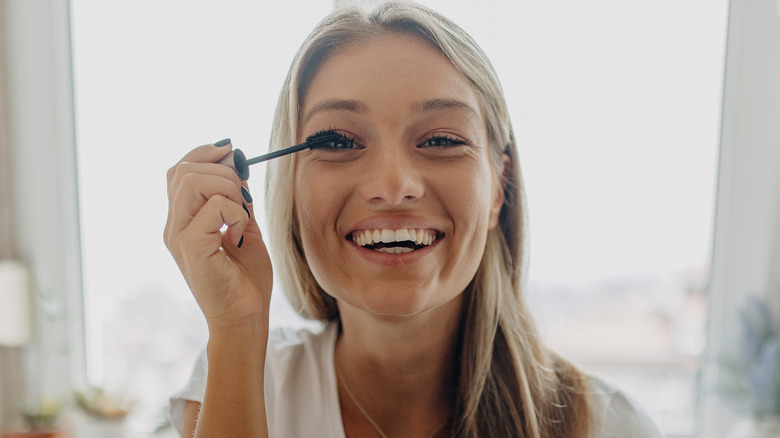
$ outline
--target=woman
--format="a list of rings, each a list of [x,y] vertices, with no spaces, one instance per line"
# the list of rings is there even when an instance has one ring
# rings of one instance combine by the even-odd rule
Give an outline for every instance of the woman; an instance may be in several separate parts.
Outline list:
[[[271,264],[251,209],[251,197],[230,167],[215,164],[233,148],[227,140],[193,150],[168,172],[170,209],[165,239],[207,320],[210,336],[206,354],[199,362],[189,385],[173,399],[172,413],[182,436],[311,437],[656,437],[661,434],[621,393],[584,374],[543,346],[522,297],[524,265],[524,196],[509,116],[498,79],[484,53],[465,32],[445,18],[419,5],[390,3],[370,12],[342,10],[325,19],[310,35],[295,58],[279,99],[271,142],[273,150],[296,143],[320,131],[336,131],[340,136],[337,141],[268,163],[266,195],[270,235],[278,278],[291,303],[306,317],[326,322],[323,332],[268,331],[268,312],[272,280]]]

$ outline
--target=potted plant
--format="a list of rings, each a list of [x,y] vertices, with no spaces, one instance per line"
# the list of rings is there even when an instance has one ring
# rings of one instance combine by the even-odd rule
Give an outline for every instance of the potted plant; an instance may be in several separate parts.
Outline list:
[[[757,297],[750,297],[739,314],[741,326],[737,358],[722,361],[722,379],[718,391],[722,399],[746,419],[732,431],[732,437],[749,438],[780,437],[780,318],[773,314],[767,302]]]
[[[105,437],[120,438],[125,437],[125,419],[130,412],[134,403],[125,397],[110,394],[100,387],[92,387],[84,391],[75,391],[75,404],[85,415],[76,427],[79,438],[101,438]]]
[[[6,432],[2,432],[2,438],[64,438],[65,434],[61,429],[57,427],[57,422],[63,406],[59,403],[51,401],[47,401],[39,404],[20,404],[18,408],[21,415],[25,421],[28,427],[26,431]]]

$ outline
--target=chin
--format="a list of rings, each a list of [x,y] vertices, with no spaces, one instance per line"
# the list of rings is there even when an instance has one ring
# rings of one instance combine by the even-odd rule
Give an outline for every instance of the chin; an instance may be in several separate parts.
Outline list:
[[[391,292],[383,291],[372,291],[359,297],[343,297],[344,301],[348,302],[351,306],[372,315],[389,318],[409,318],[422,315],[428,312],[436,310],[459,301],[460,294],[453,296],[438,296],[427,293],[413,292],[399,293],[395,291]],[[336,298],[341,302],[343,298]]]

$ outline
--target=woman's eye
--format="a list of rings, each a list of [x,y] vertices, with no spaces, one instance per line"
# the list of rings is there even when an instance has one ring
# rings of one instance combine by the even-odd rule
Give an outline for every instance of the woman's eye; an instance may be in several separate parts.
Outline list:
[[[444,147],[462,145],[466,143],[466,142],[460,139],[454,137],[446,136],[434,136],[425,141],[421,146],[432,147]]]
[[[354,138],[348,137],[347,135],[336,132],[335,130],[330,129],[318,132],[308,137],[305,141],[309,144],[311,149],[340,150],[356,149],[359,147],[355,142]]]
[[[342,135],[340,138],[325,143],[323,146],[328,148],[337,149],[352,149],[356,148],[356,144],[355,144],[354,140],[348,138]]]

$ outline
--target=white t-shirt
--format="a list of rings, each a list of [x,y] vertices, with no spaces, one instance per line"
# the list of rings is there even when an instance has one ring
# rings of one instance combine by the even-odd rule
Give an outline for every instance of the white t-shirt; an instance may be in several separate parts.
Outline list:
[[[341,418],[333,356],[338,331],[337,324],[329,324],[321,331],[282,329],[273,330],[269,339],[265,373],[265,397],[270,436],[274,438],[346,438]],[[589,400],[593,416],[592,438],[659,438],[663,436],[648,416],[625,394],[598,379],[590,377],[590,389]],[[190,380],[184,389],[171,398],[171,416],[176,429],[181,431],[185,400],[202,402],[205,391],[207,372],[207,362],[205,351],[197,361]]]

